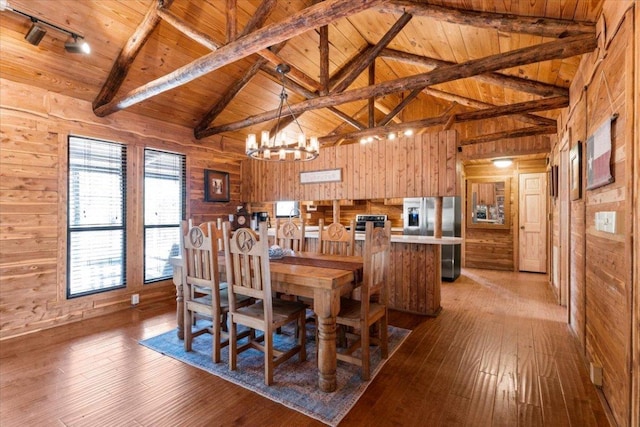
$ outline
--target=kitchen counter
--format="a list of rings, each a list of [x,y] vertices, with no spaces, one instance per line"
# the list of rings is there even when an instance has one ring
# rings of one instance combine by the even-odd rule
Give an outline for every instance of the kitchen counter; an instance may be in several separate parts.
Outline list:
[[[463,239],[459,237],[448,237],[436,238],[432,236],[409,235],[399,234],[393,234],[394,230],[392,227],[391,243],[408,243],[424,245],[457,245],[462,243]],[[318,239],[318,226],[309,226],[305,228],[305,237],[309,239]],[[365,240],[364,233],[356,233],[355,238],[356,242]],[[269,236],[275,236],[275,229],[273,228],[268,229]],[[398,230],[402,231],[402,228],[395,228]]]

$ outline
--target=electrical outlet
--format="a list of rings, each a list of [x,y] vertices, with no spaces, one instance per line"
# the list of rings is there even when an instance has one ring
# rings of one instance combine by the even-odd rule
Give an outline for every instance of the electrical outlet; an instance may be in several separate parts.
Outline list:
[[[131,296],[131,303],[132,305],[136,305],[139,304],[139,294],[134,294],[132,295]]]

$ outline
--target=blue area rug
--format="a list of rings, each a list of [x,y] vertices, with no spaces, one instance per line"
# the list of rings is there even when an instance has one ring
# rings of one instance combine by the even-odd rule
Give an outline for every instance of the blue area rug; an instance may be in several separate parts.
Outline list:
[[[332,393],[321,392],[317,387],[317,368],[314,331],[307,327],[307,361],[300,363],[296,355],[276,368],[274,376],[274,383],[271,387],[264,384],[264,357],[262,352],[251,349],[239,354],[237,371],[229,371],[228,366],[228,348],[224,347],[221,354],[223,361],[215,365],[211,358],[211,337],[208,333],[193,339],[193,352],[185,352],[183,342],[177,338],[176,330],[172,330],[155,337],[139,341],[142,345],[253,391],[263,396],[332,426],[336,426],[354,405],[387,360],[381,360],[379,348],[372,347],[371,364],[372,370],[371,381],[361,381],[358,366],[338,361],[337,374],[337,390]],[[394,353],[411,331],[389,326],[389,358]],[[275,343],[278,348],[286,348],[294,342],[292,330],[284,330],[282,334],[275,334]]]

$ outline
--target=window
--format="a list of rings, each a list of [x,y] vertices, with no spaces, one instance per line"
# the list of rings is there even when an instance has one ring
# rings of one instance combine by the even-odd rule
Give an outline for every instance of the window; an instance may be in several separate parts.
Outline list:
[[[277,218],[287,218],[300,215],[299,202],[291,201],[280,201],[275,203],[275,213]]]
[[[148,283],[173,277],[173,269],[169,262],[170,257],[180,255],[180,223],[184,218],[186,194],[186,172],[184,155],[163,152],[150,149],[145,149],[144,188],[144,282]]]
[[[126,287],[126,259],[125,255],[126,241],[125,195],[126,191],[126,147],[120,144],[70,136],[69,141],[68,212],[68,246],[67,294],[69,298]]]

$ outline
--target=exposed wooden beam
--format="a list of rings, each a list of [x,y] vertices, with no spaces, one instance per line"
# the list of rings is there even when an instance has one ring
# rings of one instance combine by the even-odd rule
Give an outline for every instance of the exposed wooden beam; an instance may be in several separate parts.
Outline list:
[[[479,109],[493,108],[495,105],[478,101],[473,99],[431,88],[425,88],[421,91],[428,95],[472,108]],[[514,118],[522,122],[537,125],[556,125],[556,120],[530,114],[515,114]]]
[[[131,91],[125,95],[93,110],[95,114],[102,117],[136,104],[157,95],[185,84],[232,62],[284,41],[317,27],[328,24],[336,20],[370,8],[382,2],[384,0],[351,0],[347,2],[340,0],[328,0],[309,7],[284,19],[283,21],[269,25],[237,39],[202,57],[170,73]]]
[[[327,136],[329,136],[340,135],[340,131],[345,128],[348,123],[343,123],[331,131]],[[358,111],[353,115],[353,119],[357,121],[359,117],[362,117],[366,112],[368,108],[368,106],[366,105]],[[360,125],[362,126],[354,126],[357,130],[362,130],[367,128],[368,127],[363,124]],[[359,120],[358,123],[360,123]]]
[[[557,126],[534,126],[530,127],[505,131],[464,139],[459,142],[459,146],[464,146],[494,141],[503,139],[507,139],[546,134],[557,134]]]
[[[542,97],[559,96],[568,96],[569,90],[565,88],[540,82],[493,72],[472,76],[471,78],[487,83],[497,85],[518,91],[537,95]],[[444,61],[391,49],[386,48],[380,53],[379,57],[386,58],[416,65],[434,68],[455,64],[455,62]]]
[[[391,114],[392,110],[385,105],[380,102],[380,101],[376,100],[375,103],[376,108],[386,116]],[[390,119],[396,123],[400,123],[403,121],[396,115]]]
[[[550,110],[554,109],[567,107],[569,104],[569,97],[556,97],[523,102],[509,105],[499,106],[482,110],[455,114],[455,122],[462,122],[487,119],[508,115]]]
[[[558,38],[582,34],[590,34],[595,36],[595,23],[537,17],[523,16],[458,9],[405,0],[390,0],[376,8],[380,11],[388,13],[409,13],[416,16],[422,16],[455,24],[494,29],[502,32],[519,33]]]
[[[320,27],[319,32],[319,42],[320,64],[320,87],[319,94],[324,95],[328,94],[329,90],[329,29],[327,25]]]
[[[334,107],[330,107],[328,110],[341,119],[346,123],[352,126],[357,129],[361,130],[366,128],[367,127],[354,118]]]
[[[97,96],[93,102],[92,106],[94,110],[112,101],[125,79],[137,55],[160,21],[158,10],[169,8],[173,0],[157,0],[151,4],[143,19],[120,52],[111,69],[110,73]]]
[[[312,99],[319,96],[316,92],[312,92],[301,85],[294,80],[285,76],[285,86],[286,88],[299,94],[307,99]],[[357,129],[364,129],[366,126],[343,112],[334,107],[329,107],[328,111],[332,113],[344,121]],[[266,66],[266,59],[261,58],[259,69],[269,75],[278,82],[281,82],[281,75],[277,73],[273,67]],[[223,100],[228,99],[228,101],[224,106],[220,106],[222,109],[215,107],[219,114],[232,98],[235,94],[228,93],[229,95],[223,97]],[[201,139],[199,135],[206,127],[203,128],[197,127],[194,132],[197,139]],[[277,53],[286,42],[284,42],[279,45],[273,47],[270,49]],[[215,117],[213,117],[207,124],[211,123]],[[291,123],[290,120],[287,124]],[[226,92],[231,92],[230,90]]]
[[[159,16],[168,23],[180,31],[188,37],[213,51],[217,50],[222,44],[217,42],[206,34],[197,30],[191,25],[185,21],[169,11],[160,11]],[[259,27],[261,27],[273,8],[276,4],[276,0],[264,0],[253,16],[250,22],[246,25],[241,34],[242,36]],[[295,67],[290,65],[291,69],[289,75],[296,80],[304,84],[317,90],[320,86],[318,82],[309,77]],[[279,57],[274,49],[261,49],[256,53],[264,58],[268,62],[275,66],[286,61]]]
[[[186,36],[190,38],[205,47],[213,51],[215,51],[222,46],[222,44],[213,39],[207,34],[201,31],[197,30],[190,24],[170,11],[168,10],[162,10],[158,12],[158,16],[164,21],[175,28]]]
[[[504,53],[468,61],[463,63],[437,68],[429,72],[380,83],[374,85],[320,97],[295,104],[291,106],[293,113],[298,114],[303,111],[324,108],[364,99],[374,96],[381,96],[406,90],[412,90],[502,69],[555,59],[565,58],[582,54],[594,50],[597,44],[596,38],[590,35],[581,35],[557,40]],[[204,131],[201,135],[206,136],[239,129],[276,118],[277,110],[273,110],[235,122],[210,128]]]
[[[372,97],[368,99],[368,127],[372,128],[375,127],[375,99],[376,98]],[[375,84],[375,61],[370,63],[368,77],[369,77],[368,84],[371,85]]]
[[[232,84],[223,95],[219,102],[214,105],[202,118],[194,130],[195,134],[209,125],[218,116],[237,94],[255,75],[268,60],[261,58],[247,70],[243,76]],[[159,16],[166,22],[173,26],[188,37],[213,51],[217,50],[221,45],[204,33],[197,30],[185,21],[169,11],[158,11]],[[276,4],[276,0],[264,0],[258,8],[252,18],[243,29],[241,36],[263,25]],[[285,42],[271,48],[277,53],[284,45]]]
[[[228,43],[236,39],[237,33],[237,0],[226,0],[226,17],[227,15],[226,24],[226,39],[227,43]]]
[[[341,92],[348,88],[363,71],[373,62],[374,62],[380,51],[385,48],[408,23],[412,17],[410,14],[404,13],[393,25],[378,42],[373,48],[367,50],[365,54],[358,57],[343,79],[333,87],[332,86],[331,92]]]
[[[330,77],[329,82],[329,88],[333,87],[339,82],[344,79],[348,72],[353,68],[360,57],[367,55],[367,52],[375,47],[371,45],[367,44],[357,52],[346,62],[341,65]]]
[[[267,59],[261,57],[246,71],[242,77],[238,79],[230,86],[227,89],[218,102],[212,106],[208,112],[204,115],[194,130],[194,136],[209,126],[215,119],[228,105],[235,97],[250,81],[267,62]],[[276,52],[277,52],[283,48],[286,42],[284,42],[271,48]]]
[[[504,106],[492,107],[477,111],[453,114],[453,111],[458,104],[454,103],[440,116],[428,119],[403,123],[399,125],[379,126],[361,131],[324,137],[319,139],[321,143],[329,143],[337,141],[339,139],[359,139],[363,137],[385,135],[392,132],[403,131],[407,129],[412,129],[419,134],[421,129],[432,126],[439,125],[451,126],[454,122],[462,122],[487,119],[515,114],[566,107],[568,104],[568,98],[564,97],[553,98],[530,101]],[[550,125],[535,127],[538,128],[551,128],[556,129],[555,122]]]
[[[444,125],[442,130],[450,130],[455,122],[455,114],[451,114],[445,125]],[[459,107],[459,104],[458,104],[454,102],[450,107],[449,110],[453,110]]]
[[[438,116],[414,121],[371,128],[368,128],[361,131],[352,132],[344,134],[325,136],[319,138],[319,142],[323,145],[328,145],[343,140],[359,140],[364,137],[386,135],[390,133],[399,133],[409,129],[417,129],[446,124],[449,117],[447,116]]]
[[[263,26],[266,20],[273,10],[277,4],[277,0],[263,0],[259,6],[254,14],[250,18],[249,22],[245,26],[239,36],[241,37],[245,36],[250,33]]]
[[[395,117],[414,99],[422,92],[422,88],[418,88],[413,90],[392,110],[380,121],[379,125],[385,125]]]
[[[289,64],[290,70],[288,74],[290,78],[298,82],[315,91],[319,91],[321,88],[321,84],[317,81],[309,76],[289,62],[284,61],[281,57],[267,49],[263,49],[258,52],[257,53],[270,62],[274,67],[280,64],[286,62],[288,66]]]
[[[453,125],[455,120],[455,114],[452,113],[461,106],[455,102],[448,106],[448,108],[439,116],[446,116],[447,120],[443,126],[442,125],[442,130],[446,130],[450,129]],[[419,128],[412,131],[417,135],[425,133],[428,128]]]

